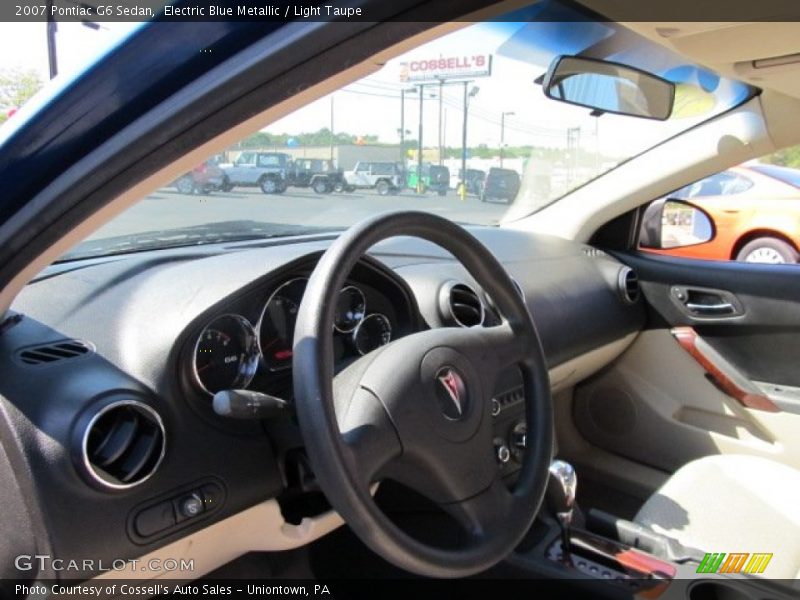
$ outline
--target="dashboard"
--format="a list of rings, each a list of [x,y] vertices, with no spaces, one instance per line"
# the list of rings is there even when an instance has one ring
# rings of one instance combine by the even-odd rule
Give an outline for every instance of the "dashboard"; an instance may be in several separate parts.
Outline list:
[[[28,285],[12,307],[17,318],[0,336],[0,491],[5,509],[0,515],[0,529],[14,533],[3,549],[1,577],[18,579],[38,574],[14,572],[13,555],[49,552],[58,557],[136,558],[215,527],[261,507],[277,525],[257,538],[243,534],[242,551],[254,548],[283,549],[308,542],[337,524],[315,482],[292,407],[292,331],[307,279],[333,236],[312,236],[262,242],[164,250],[53,265]],[[634,291],[635,273],[617,260],[593,248],[552,237],[491,227],[470,229],[507,268],[531,312],[540,335],[554,388],[575,384],[612,360],[644,325],[644,306]],[[359,261],[338,294],[333,332],[336,371],[378,347],[431,327],[489,327],[499,319],[492,301],[451,255],[433,244],[410,238],[393,238],[377,245]],[[523,404],[515,368],[497,379],[492,409],[498,470],[510,478],[519,466]],[[266,395],[283,400],[290,409],[276,419],[230,419],[215,413],[212,396],[230,390]]]

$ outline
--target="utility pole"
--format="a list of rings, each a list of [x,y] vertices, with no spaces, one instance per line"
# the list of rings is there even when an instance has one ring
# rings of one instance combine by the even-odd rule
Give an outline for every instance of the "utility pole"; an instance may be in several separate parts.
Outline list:
[[[504,140],[505,118],[507,116],[513,116],[515,113],[512,111],[505,111],[501,113],[501,119],[500,142],[500,168],[504,167],[503,166],[504,154],[504,147],[505,145]]]
[[[334,158],[334,97],[332,93],[330,96],[330,156],[331,166],[333,166]]]
[[[468,109],[469,99],[475,96],[480,89],[475,85],[468,93],[468,88],[470,81],[463,81],[463,112],[462,135],[462,157],[460,191],[460,196],[463,202],[466,196],[466,169],[467,147],[467,135]]]
[[[401,93],[400,100],[401,98],[400,109],[400,158],[404,166],[405,164],[405,151],[404,147],[405,143],[405,115],[404,100],[406,88],[401,89]]]
[[[581,127],[572,127],[567,129],[567,148],[569,156],[568,169],[568,184],[571,185],[573,180],[577,173],[576,172],[579,165],[578,160],[578,155],[580,148]]]
[[[424,84],[419,84],[418,88],[419,96],[419,115],[418,146],[417,169],[417,193],[421,194],[423,190],[422,172],[423,154],[423,110],[424,88]]]
[[[443,128],[442,121],[443,99],[443,88],[444,80],[439,78],[439,90],[438,123],[438,152],[439,158],[438,163],[441,167],[443,163]]]
[[[447,139],[446,141],[447,123],[447,109],[445,108],[443,112],[443,119],[442,132],[443,130],[442,138],[442,142],[443,152],[446,152],[446,147]]]
[[[47,0],[47,4],[46,8],[47,12],[47,43],[49,70],[50,80],[56,77],[58,70],[57,62],[56,39],[57,25],[52,16],[53,14],[53,4],[54,0]]]

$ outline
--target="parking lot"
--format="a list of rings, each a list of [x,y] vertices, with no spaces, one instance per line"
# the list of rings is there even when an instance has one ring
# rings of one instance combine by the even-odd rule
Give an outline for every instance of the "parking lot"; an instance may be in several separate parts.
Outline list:
[[[479,198],[469,195],[464,201],[451,189],[445,197],[432,193],[418,195],[408,189],[393,195],[381,196],[370,190],[362,190],[351,193],[316,194],[309,189],[289,188],[285,193],[268,195],[255,188],[236,188],[230,192],[214,192],[206,195],[178,193],[174,188],[163,188],[132,207],[125,213],[96,232],[90,239],[205,224],[212,222],[250,220],[266,223],[307,225],[311,227],[344,228],[369,215],[392,210],[424,210],[434,212],[463,223],[491,224],[500,219],[509,206],[501,202],[481,202]]]

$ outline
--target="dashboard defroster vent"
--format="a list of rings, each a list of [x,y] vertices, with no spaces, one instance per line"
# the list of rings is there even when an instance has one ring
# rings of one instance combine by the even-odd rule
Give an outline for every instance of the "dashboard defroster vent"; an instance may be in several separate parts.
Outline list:
[[[82,456],[84,465],[91,477],[103,486],[115,489],[125,489],[144,482],[154,473],[164,456],[165,444],[165,433],[163,423],[159,415],[152,408],[141,402],[134,400],[123,400],[108,405],[95,414],[83,434],[82,447]]]
[[[640,286],[638,276],[634,270],[629,267],[625,267],[620,270],[619,277],[619,290],[623,300],[632,305],[638,301],[640,294]]]
[[[466,284],[455,282],[448,282],[442,288],[440,299],[440,306],[444,321],[450,324],[456,324],[462,327],[470,327],[480,325],[484,322],[485,312],[484,306],[475,290]]]
[[[605,252],[599,249],[592,246],[586,246],[582,248],[582,253],[587,256],[591,258],[600,258],[608,256]]]
[[[25,348],[17,353],[17,359],[26,365],[35,366],[49,364],[59,361],[78,357],[87,354],[92,351],[92,347],[88,343],[78,340],[71,339]]]

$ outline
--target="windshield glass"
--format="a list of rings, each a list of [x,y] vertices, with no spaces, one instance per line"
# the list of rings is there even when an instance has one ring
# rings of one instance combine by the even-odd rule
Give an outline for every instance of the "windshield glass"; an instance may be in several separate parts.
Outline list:
[[[252,134],[153,193],[102,228],[63,258],[68,259],[163,247],[337,231],[375,213],[399,209],[428,210],[463,224],[494,225],[505,217],[529,215],[626,160],[746,100],[754,90],[692,64],[614,23],[591,21],[567,8],[538,4],[513,13],[508,20],[470,24],[392,59],[379,71],[314,102]],[[658,121],[598,112],[546,98],[541,85],[543,75],[559,54],[609,60],[650,72],[676,84],[674,109],[668,121]],[[332,168],[326,173],[310,170],[309,159],[329,159]]]
[[[755,171],[769,176],[788,184],[800,188],[800,171],[796,169],[781,166],[769,165],[753,165],[749,167]]]

